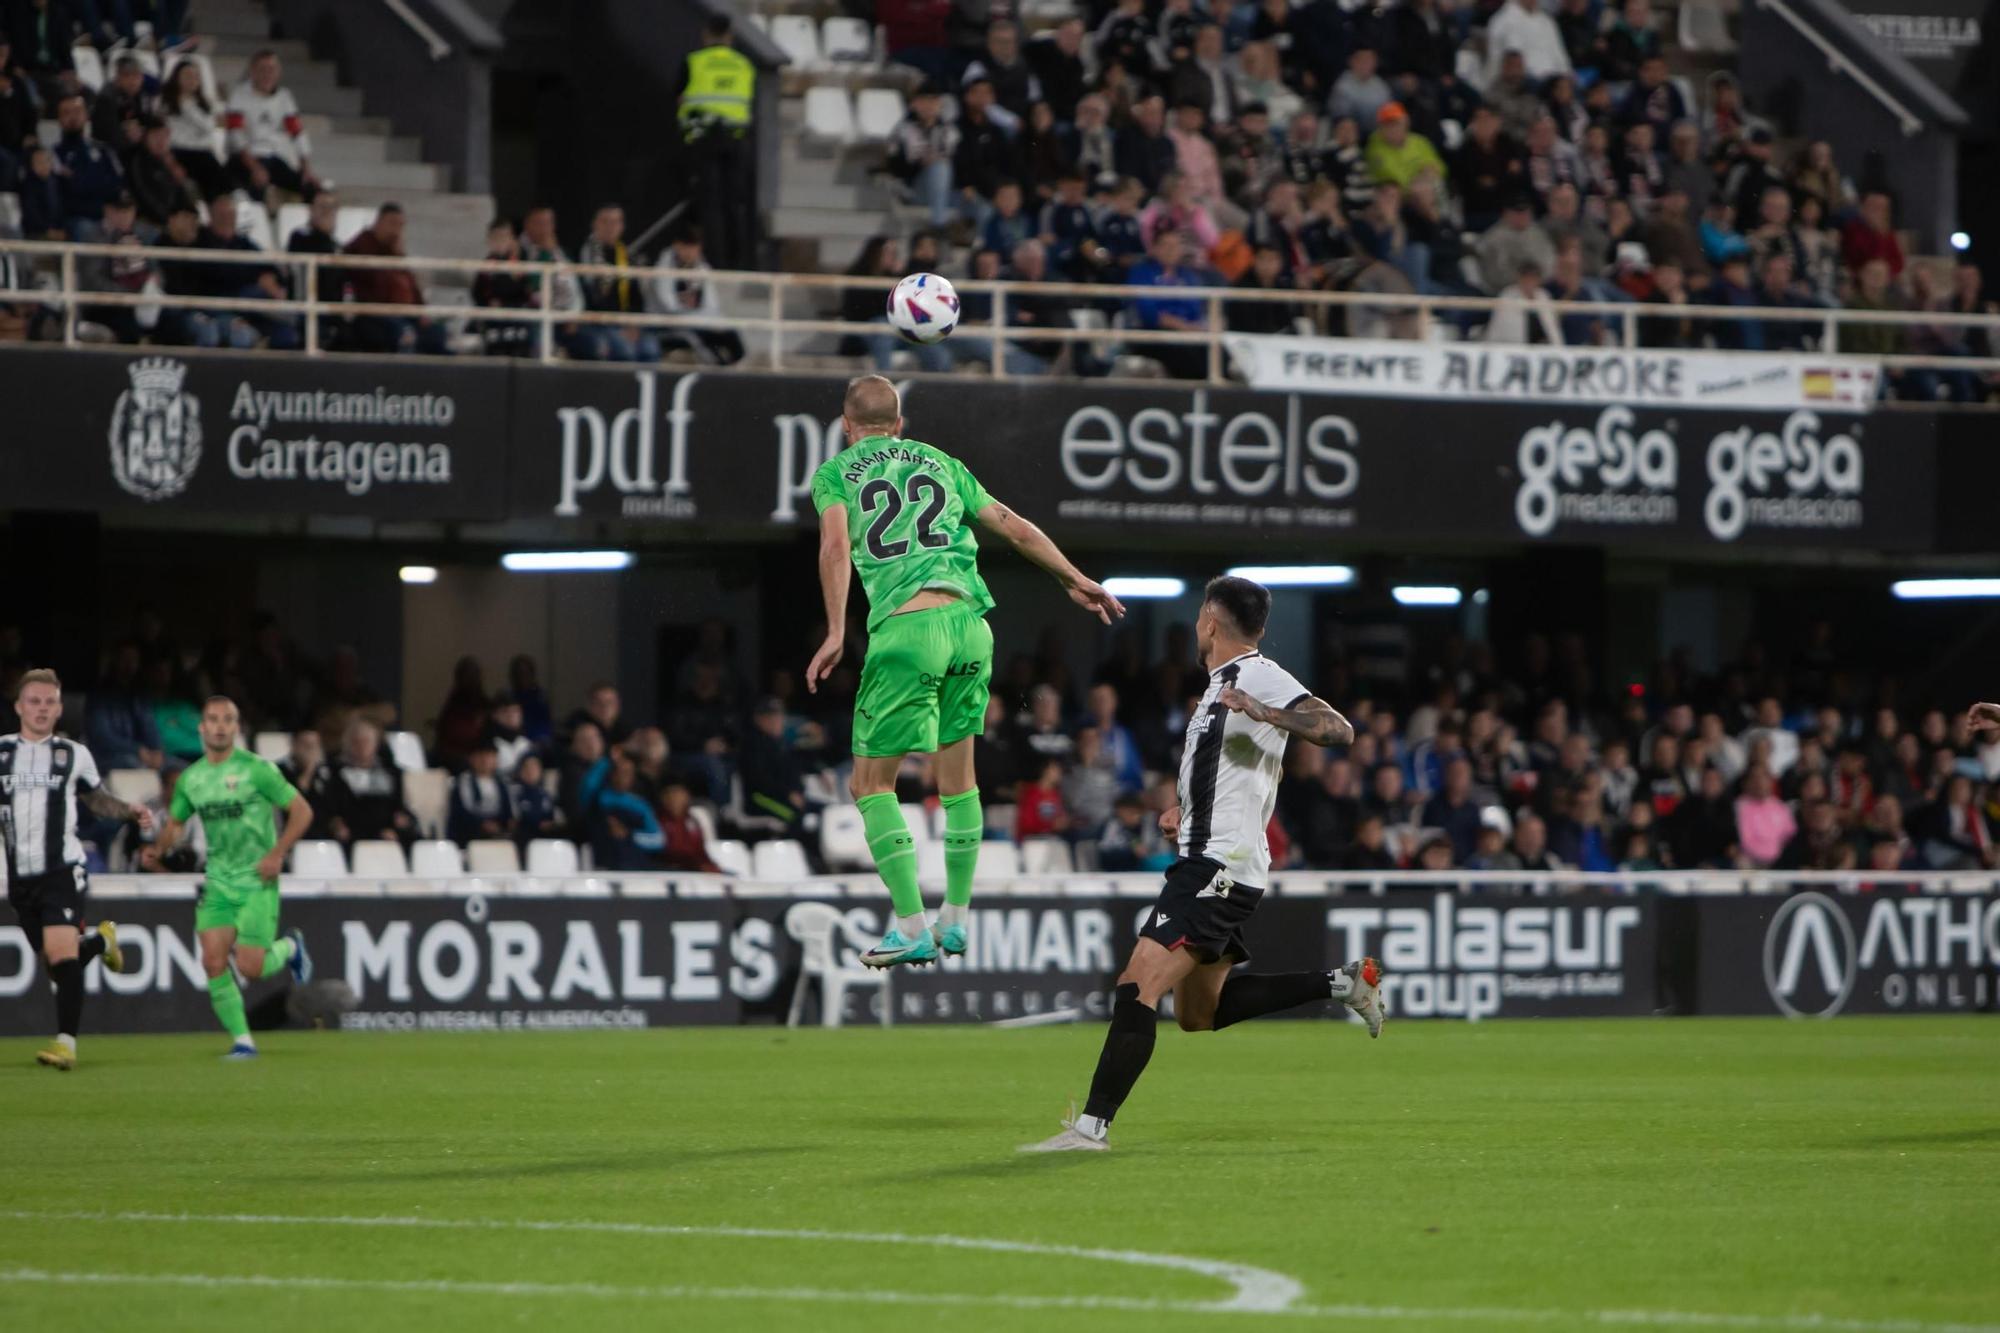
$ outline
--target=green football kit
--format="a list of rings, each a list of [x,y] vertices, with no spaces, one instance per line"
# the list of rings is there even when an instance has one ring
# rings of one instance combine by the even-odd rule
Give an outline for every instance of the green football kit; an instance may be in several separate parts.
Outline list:
[[[219,763],[204,757],[181,771],[171,803],[170,816],[183,824],[199,815],[207,845],[207,863],[195,920],[197,932],[233,927],[237,946],[265,949],[262,977],[275,976],[290,964],[296,942],[278,940],[279,890],[277,880],[263,880],[256,866],[277,844],[276,810],[287,808],[299,794],[274,763],[238,748]],[[238,1044],[238,1051],[253,1050],[240,989],[227,968],[207,984],[218,1020]]]
[[[993,638],[984,616],[995,604],[977,568],[978,545],[969,523],[994,500],[961,462],[925,443],[882,435],[862,439],[825,462],[814,474],[811,490],[817,511],[845,505],[851,558],[869,602],[869,640],[856,702],[852,753],[861,758],[933,752],[983,732],[992,672]],[[870,966],[929,962],[967,949],[966,916],[984,825],[977,788],[943,795],[946,892],[935,935],[925,922],[912,837],[894,792],[873,793],[857,801],[872,856],[891,896],[897,921],[880,946],[862,956]],[[948,591],[955,600],[930,609],[898,614],[897,609],[924,591]]]
[[[856,707],[853,752],[858,756],[887,757],[931,752],[983,731],[991,675],[993,639],[983,615],[995,605],[977,569],[978,546],[969,522],[994,499],[961,463],[926,443],[881,436],[861,440],[822,465],[813,476],[812,495],[818,512],[840,503],[847,507],[851,556],[869,603],[869,640]],[[918,593],[935,589],[957,597],[945,606],[898,615],[894,612]]]

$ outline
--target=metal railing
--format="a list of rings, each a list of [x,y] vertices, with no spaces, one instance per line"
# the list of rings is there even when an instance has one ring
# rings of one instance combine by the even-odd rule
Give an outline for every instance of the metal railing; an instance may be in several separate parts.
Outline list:
[[[792,306],[858,289],[888,292],[896,278],[431,258],[391,257],[0,240],[0,254],[12,254],[22,278],[39,269],[54,285],[0,288],[0,304],[39,304],[61,312],[62,343],[77,346],[88,308],[157,309],[299,320],[304,353],[326,354],[321,321],[370,316],[532,327],[536,356],[546,363],[558,359],[566,330],[604,326],[666,332],[729,332],[761,338],[772,370],[811,364],[803,342],[821,335],[869,336],[889,333],[886,324],[790,313]],[[1008,350],[1023,344],[1109,346],[1143,354],[1152,347],[1202,348],[1208,383],[1230,384],[1225,310],[1235,304],[1282,304],[1321,326],[1337,315],[1380,328],[1357,336],[1428,341],[1441,322],[1473,324],[1503,310],[1593,317],[1618,331],[1610,346],[1640,349],[1642,328],[1655,321],[1796,326],[1818,339],[1814,354],[1837,355],[1843,328],[1912,327],[1983,330],[2000,342],[2000,317],[1949,313],[1551,300],[1527,302],[1415,293],[1281,290],[965,280],[955,284],[961,293],[991,300],[989,320],[961,323],[957,337],[944,344],[962,362],[977,360],[995,376],[1009,377]],[[289,271],[294,295],[286,300],[86,289],[79,280],[86,262],[142,259],[151,265],[228,265]],[[325,271],[402,270],[468,286],[480,273],[534,281],[536,304],[524,307],[479,307],[433,300],[420,305],[319,300],[320,276]],[[668,314],[569,308],[579,281],[601,278],[635,284],[705,282],[761,314]],[[1201,302],[1205,328],[1189,331],[1105,326],[1042,327],[1008,324],[1009,300],[1025,295],[1071,298],[1084,309],[1125,311],[1150,302]],[[2000,374],[2000,357],[1890,355],[1877,358],[1886,369]]]

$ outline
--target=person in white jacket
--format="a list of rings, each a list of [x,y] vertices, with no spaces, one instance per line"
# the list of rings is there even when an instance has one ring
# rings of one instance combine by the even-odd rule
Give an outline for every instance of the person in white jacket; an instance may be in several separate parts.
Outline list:
[[[712,270],[704,255],[702,230],[692,222],[676,229],[667,249],[660,256],[648,294],[647,306],[654,313],[718,317],[722,313],[715,284],[697,275]],[[703,363],[729,365],[741,360],[745,352],[742,340],[734,330],[715,326],[700,328],[656,328],[663,345],[680,344],[689,347]]]
[[[310,144],[295,98],[281,86],[282,69],[277,55],[268,49],[253,55],[246,80],[233,91],[227,103],[226,124],[231,165],[244,188],[261,202],[272,185],[297,194],[309,203],[320,186],[310,164]]]
[[[1489,87],[1498,77],[1502,60],[1508,51],[1519,51],[1524,59],[1528,78],[1538,82],[1559,74],[1572,74],[1573,70],[1562,36],[1552,17],[1542,10],[1537,0],[1509,0],[1489,21],[1486,31],[1486,83]]]

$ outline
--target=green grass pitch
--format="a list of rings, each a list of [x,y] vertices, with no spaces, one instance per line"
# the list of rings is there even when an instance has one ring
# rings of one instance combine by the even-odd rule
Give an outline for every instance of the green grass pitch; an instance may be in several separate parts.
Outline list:
[[[32,1066],[33,1042],[0,1042],[0,1113],[10,1170],[0,1214],[0,1330],[439,1329],[1070,1330],[1275,1330],[1352,1325],[1470,1330],[1602,1326],[1909,1331],[2000,1325],[2000,1023],[1979,1017],[1802,1022],[1714,1020],[1391,1025],[1378,1043],[1348,1024],[1273,1021],[1195,1037],[1168,1028],[1107,1153],[1021,1158],[1015,1146],[1055,1131],[1065,1097],[1088,1083],[1099,1029],[714,1030],[520,1035],[272,1034],[256,1065],[222,1064],[219,1037],[86,1038],[81,1069],[63,1076]],[[1087,1254],[1105,1249],[1253,1267],[1252,1273]],[[939,1245],[944,1235],[1031,1248]]]

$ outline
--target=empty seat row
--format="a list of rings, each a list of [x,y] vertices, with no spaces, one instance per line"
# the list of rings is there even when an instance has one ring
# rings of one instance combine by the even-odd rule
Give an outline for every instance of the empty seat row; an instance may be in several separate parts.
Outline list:
[[[388,840],[366,840],[353,843],[351,858],[337,841],[303,840],[292,851],[290,874],[305,878],[355,878],[450,877],[462,875],[513,875],[524,870],[519,848],[511,840],[474,840],[463,849],[448,840],[424,840],[414,843],[407,857],[401,844]],[[538,839],[527,844],[526,873],[532,876],[571,876],[582,870],[576,845],[559,839]]]
[[[810,139],[840,146],[884,143],[892,134],[906,113],[903,94],[892,89],[869,88],[852,95],[843,87],[820,85],[806,89],[803,101],[804,134]]]
[[[830,68],[867,66],[879,63],[876,33],[872,25],[858,18],[835,16],[818,23],[806,15],[780,14],[771,16],[753,15],[752,22],[765,31],[785,55],[792,66],[808,71]]]
[[[394,730],[383,733],[382,742],[395,766],[406,771],[426,769],[428,762],[421,738],[408,730]],[[277,731],[261,731],[254,734],[251,747],[254,754],[277,763],[290,755],[293,733]]]

